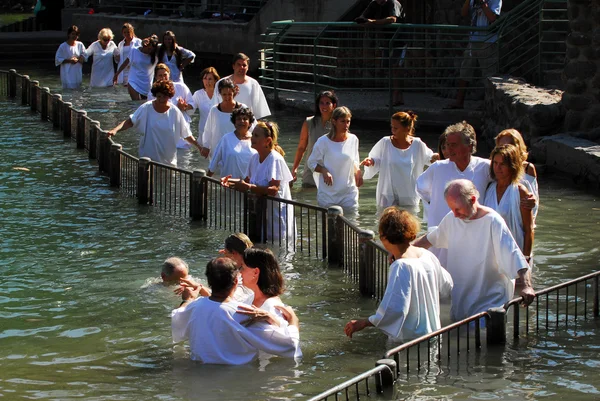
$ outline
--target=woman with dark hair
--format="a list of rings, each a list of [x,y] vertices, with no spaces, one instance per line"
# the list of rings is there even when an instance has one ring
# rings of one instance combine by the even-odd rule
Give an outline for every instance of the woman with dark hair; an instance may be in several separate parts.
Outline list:
[[[183,78],[182,73],[186,66],[194,62],[195,57],[194,53],[178,45],[177,43],[175,34],[171,31],[166,31],[163,35],[162,42],[158,48],[158,61],[165,64],[170,68],[171,74],[171,80],[174,82],[183,82]]]
[[[303,124],[301,129],[300,138],[292,169],[292,173],[295,182],[297,178],[297,170],[304,156],[307,161],[312,153],[314,145],[318,138],[328,133],[331,128],[331,116],[338,103],[338,99],[336,95],[333,91],[322,91],[317,96],[315,100],[315,114],[307,118]],[[305,162],[303,169],[302,182],[302,187],[316,187],[312,171]]]
[[[60,74],[62,87],[66,89],[75,89],[80,87],[82,83],[82,65],[87,59],[86,49],[82,42],[78,42],[80,32],[77,26],[73,25],[67,29],[67,40],[60,45],[55,56],[55,65],[60,67]]]
[[[177,143],[180,138],[184,138],[188,142],[199,148],[180,110],[171,104],[170,99],[176,94],[172,81],[157,81],[152,87],[152,94],[155,96],[155,100],[144,103],[126,120],[122,122],[108,132],[109,137],[114,135],[118,132],[133,127],[143,135],[140,140],[139,157],[148,157],[155,162],[177,166]]]
[[[206,67],[201,73],[203,88],[197,91],[193,94],[194,106],[198,111],[200,116],[198,126],[198,138],[201,139],[203,134],[210,109],[214,106],[218,104],[217,95],[216,97],[215,88],[216,82],[219,81],[220,77],[217,71],[214,67]]]
[[[234,131],[224,135],[216,146],[213,157],[210,162],[207,175],[210,177],[213,176],[215,169],[219,166],[221,176],[229,176],[235,179],[245,179],[251,156],[258,152],[252,146],[251,141],[252,135],[249,130],[255,120],[252,112],[249,108],[243,107],[232,110],[231,121],[235,127]]]
[[[419,198],[416,192],[416,179],[423,171],[425,166],[429,165],[434,154],[420,138],[414,136],[415,126],[417,115],[411,111],[395,113],[391,118],[391,135],[383,138],[369,151],[369,156],[362,161],[361,165],[365,166],[364,178],[369,179],[379,173],[376,196],[377,200],[377,206],[382,209],[393,205],[405,207],[415,214],[418,210]]]
[[[114,60],[118,63],[117,68],[119,69],[128,58],[132,48],[140,47],[143,41],[135,36],[134,27],[129,23],[125,23],[122,27],[121,31],[124,39],[120,41],[114,53]],[[127,85],[130,66],[126,66],[118,76],[117,82],[118,84]]]
[[[250,248],[244,252],[244,264],[241,271],[244,286],[254,292],[254,297],[252,305],[272,313],[279,314],[275,306],[284,306],[279,296],[283,293],[285,288],[283,279],[277,259],[269,249]]]
[[[157,35],[153,35],[142,40],[142,47],[136,48],[132,48],[128,57],[119,68],[113,78],[113,82],[117,83],[119,74],[129,66],[130,70],[128,77],[128,90],[132,100],[141,100],[146,99],[146,94],[152,89],[152,79],[156,62],[156,51],[158,43]]]
[[[343,329],[349,338],[354,333],[368,327],[375,326],[384,332],[391,340],[405,342],[425,335],[441,328],[440,317],[440,296],[444,298],[449,296],[453,287],[452,277],[440,264],[437,258],[428,250],[411,245],[411,241],[415,240],[420,228],[418,220],[407,211],[394,207],[388,207],[382,214],[379,224],[379,234],[382,244],[389,253],[391,264],[384,296],[375,314],[366,319],[350,320]]]
[[[222,99],[220,103],[210,109],[202,137],[202,148],[201,152],[202,156],[207,157],[211,160],[214,154],[214,150],[221,139],[226,133],[232,132],[235,128],[231,120],[231,114],[234,109],[248,106],[234,100],[236,93],[235,85],[231,80],[225,79],[219,82],[218,90]]]

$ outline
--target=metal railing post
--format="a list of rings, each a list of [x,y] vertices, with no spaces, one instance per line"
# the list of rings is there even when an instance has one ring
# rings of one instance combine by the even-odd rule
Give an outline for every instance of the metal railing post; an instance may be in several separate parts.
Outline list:
[[[85,149],[85,124],[87,112],[83,110],[78,110],[77,113],[76,139],[76,145],[77,149]]]
[[[122,145],[113,143],[110,148],[110,186],[119,188],[121,183],[121,157],[120,152],[122,148]]]
[[[65,138],[70,137],[71,135],[71,121],[72,103],[68,102],[64,102],[66,103],[63,103],[63,133]]]
[[[28,98],[29,86],[30,80],[28,75],[23,75],[21,78],[21,105],[23,106],[27,106],[28,104]]]
[[[248,196],[248,231],[247,236],[254,242],[261,242],[263,238],[262,237],[264,227],[263,226],[263,222],[265,214],[264,205],[265,207],[264,197],[256,196]]]
[[[100,128],[98,129],[97,154],[97,159],[99,172],[104,174],[108,172],[108,167],[106,161],[107,159],[106,154],[106,150],[109,145],[109,140],[107,136],[105,131]]]
[[[204,218],[205,211],[204,208],[204,198],[207,194],[204,188],[204,182],[206,175],[206,170],[194,170],[192,176],[192,183],[190,195],[190,217],[194,220],[200,220]]]
[[[92,121],[91,124],[89,144],[89,158],[92,159],[96,159],[97,155],[98,137],[100,133],[100,122],[98,121]]]
[[[8,97],[10,98],[14,98],[16,97],[17,85],[17,73],[15,69],[10,69],[9,71],[9,75],[8,79],[9,79],[8,93]]]
[[[385,369],[381,371],[380,376],[380,380],[376,380],[376,391],[380,394],[388,390],[392,389],[396,380],[397,364],[393,359],[381,359],[376,362],[376,366],[386,365],[390,369]]]
[[[39,81],[31,81],[30,90],[30,108],[32,112],[36,112],[38,111],[37,104],[37,92],[39,88]]]
[[[52,110],[52,114],[53,128],[58,129],[60,128],[61,124],[61,112],[62,96],[59,94],[53,94],[52,97],[53,105]]]
[[[489,317],[486,321],[486,339],[488,345],[502,345],[506,343],[506,311],[503,307],[499,307],[488,310]]]
[[[151,164],[150,166],[151,159],[147,157],[140,157],[138,164],[137,194],[138,199],[138,203],[143,205],[147,205],[149,200],[149,188],[150,172]]]
[[[327,231],[328,235],[327,239],[328,257],[328,264],[334,264],[341,265],[343,250],[343,237],[340,235],[341,231],[337,228],[342,225],[338,221],[338,216],[343,216],[343,209],[339,206],[330,206],[327,211]]]
[[[600,300],[599,291],[599,277],[595,275],[594,280],[594,290],[593,311],[593,316],[597,318],[600,314],[600,305],[599,298]]]
[[[370,230],[362,230],[359,234],[359,290],[362,295],[370,295],[370,279],[369,279],[372,274],[369,274],[369,269],[373,267],[373,261],[367,246],[367,241],[374,239],[374,232]]]
[[[47,121],[48,119],[48,98],[50,91],[48,87],[45,87],[41,89],[41,97],[40,102],[41,104],[40,117],[42,121]]]

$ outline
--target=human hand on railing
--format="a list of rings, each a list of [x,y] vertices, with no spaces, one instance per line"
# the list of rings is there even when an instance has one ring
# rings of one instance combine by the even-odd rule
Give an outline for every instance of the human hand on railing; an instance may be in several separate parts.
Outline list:
[[[115,135],[116,135],[116,134],[118,130],[115,128],[112,129],[108,131],[107,132],[107,137],[109,137],[109,138]]]
[[[371,158],[366,157],[360,164],[360,166],[363,166],[370,167],[374,165],[374,160]]]
[[[272,179],[269,183],[268,187],[267,188],[267,195],[269,196],[276,197],[278,194],[280,182],[279,180]]]
[[[209,157],[210,149],[202,146],[200,149],[200,154],[205,158]]]
[[[361,187],[363,184],[363,179],[362,172],[359,168],[355,173],[355,180],[357,187]]]
[[[523,299],[521,303],[521,305],[525,307],[532,303],[536,296],[535,292],[531,286],[524,286],[521,290],[520,294]]]
[[[324,167],[322,167],[321,172],[322,175],[324,180],[324,183],[329,186],[333,185],[333,178],[330,172]]]

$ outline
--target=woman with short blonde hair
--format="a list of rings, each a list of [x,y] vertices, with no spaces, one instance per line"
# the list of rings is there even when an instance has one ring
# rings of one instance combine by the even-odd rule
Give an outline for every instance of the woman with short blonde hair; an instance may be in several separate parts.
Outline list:
[[[108,87],[113,86],[114,68],[113,60],[115,51],[117,51],[117,46],[113,41],[114,36],[110,28],[102,28],[98,34],[98,40],[92,43],[86,50],[87,58],[92,57],[93,59],[90,81],[90,87]]]

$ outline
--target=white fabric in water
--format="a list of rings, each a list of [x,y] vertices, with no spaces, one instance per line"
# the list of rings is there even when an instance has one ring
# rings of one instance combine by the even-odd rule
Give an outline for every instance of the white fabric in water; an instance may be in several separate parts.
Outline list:
[[[128,83],[135,91],[141,95],[145,95],[150,91],[152,83],[156,61],[153,63],[150,55],[143,53],[140,48],[132,48],[128,57],[130,69],[128,77]]]
[[[204,88],[197,91],[193,94],[194,106],[198,110],[199,114],[198,135],[198,141],[201,142],[202,141],[202,137],[210,109],[217,104],[216,90],[211,100],[208,95]]]
[[[112,41],[107,44],[106,49],[103,49],[101,44],[99,41],[95,41],[86,50],[87,57],[93,57],[92,69],[90,79],[90,87],[106,87],[113,86],[113,79],[115,71],[114,68],[114,52],[117,48],[116,44]]]
[[[72,47],[67,42],[63,42],[59,47],[55,55],[55,65],[60,67],[60,74],[62,87],[66,89],[75,89],[80,87],[82,83],[82,64],[78,63],[74,64],[70,63],[63,63],[64,61],[73,57],[79,57],[83,55],[85,60],[87,61],[87,55],[85,47],[82,42],[76,41]]]
[[[117,71],[119,69],[125,60],[129,58],[129,54],[132,48],[142,46],[142,41],[140,38],[134,37],[130,43],[129,46],[125,46],[125,41],[123,40],[119,43],[116,51],[114,52],[115,60],[118,59]],[[127,84],[129,72],[131,67],[129,65],[119,74],[117,82],[119,84]]]
[[[224,135],[217,145],[213,157],[210,162],[208,169],[213,172],[219,169],[221,177],[231,175],[232,178],[245,179],[251,157],[258,152],[251,147],[251,141],[249,137],[247,140],[239,140],[234,131]]]
[[[194,100],[190,90],[184,83],[180,82],[173,82],[175,92],[174,96],[170,99],[170,103],[177,107],[177,103],[179,98],[184,100],[194,108]],[[189,127],[191,121],[191,114],[193,114],[193,108],[182,113],[185,120]],[[177,148],[188,148],[192,145],[183,139],[180,139],[177,144]],[[154,100],[155,98],[150,91],[147,96],[149,100]]]
[[[168,55],[166,50],[161,61],[160,62],[165,64],[169,67],[170,71],[170,77],[173,82],[177,82],[182,83],[184,82],[182,73],[177,64],[177,58],[174,52],[170,58]],[[181,61],[186,59],[191,58],[193,63],[195,57],[195,53],[180,46],[178,46],[181,52]],[[158,48],[157,53],[158,55]]]
[[[493,209],[501,215],[518,245],[521,250],[523,250],[524,242],[524,233],[521,210],[520,209],[520,199],[519,188],[517,184],[508,185],[499,203],[497,200],[497,182],[493,181],[489,186],[486,192],[483,204]]]

